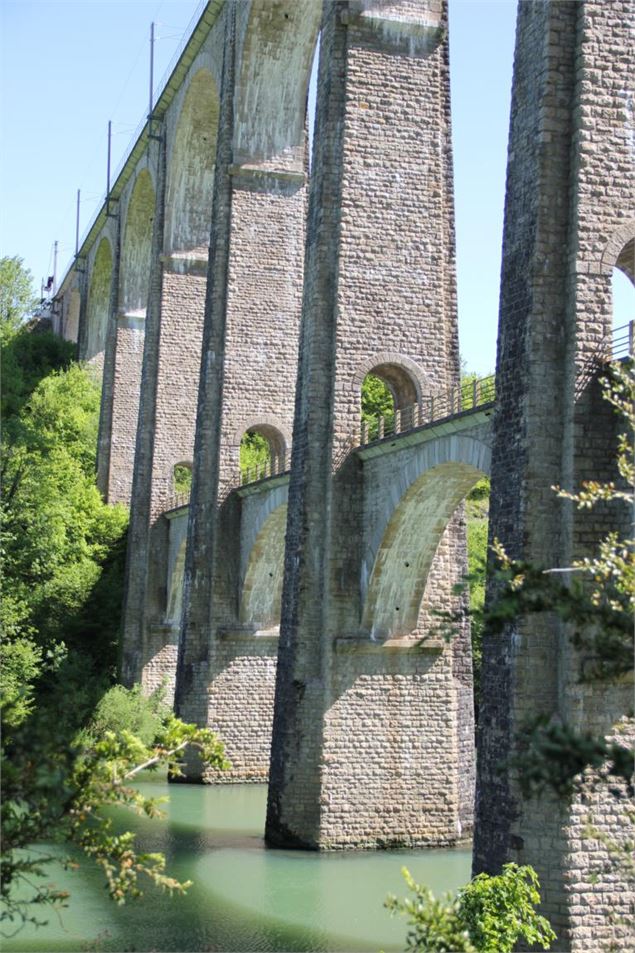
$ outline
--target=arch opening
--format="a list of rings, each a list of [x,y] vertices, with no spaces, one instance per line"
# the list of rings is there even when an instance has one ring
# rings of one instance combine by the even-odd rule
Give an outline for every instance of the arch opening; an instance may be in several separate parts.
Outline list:
[[[611,272],[612,339],[612,358],[620,359],[633,355],[634,335],[633,329],[635,317],[635,238],[631,238],[624,246],[617,256]]]
[[[282,434],[274,426],[263,424],[258,424],[246,430],[241,439],[239,455],[241,479],[242,483],[254,481],[263,477],[283,472],[286,468],[286,442]]]
[[[169,168],[166,204],[166,252],[172,254],[205,254],[209,243],[212,209],[213,187],[220,102],[217,88],[209,69],[200,69],[193,77],[185,95],[176,130]]]
[[[305,168],[307,101],[309,79],[314,56],[321,14],[320,5],[311,0],[252,0],[237,89],[234,153],[235,162],[240,165],[268,166],[303,173]]]
[[[191,461],[182,461],[174,465],[172,472],[172,487],[174,494],[177,499],[182,498],[189,499],[191,491],[192,481],[192,465]]]
[[[121,305],[125,314],[145,317],[149,287],[149,277],[151,258],[152,229],[155,209],[155,194],[150,173],[144,168],[138,175],[131,195],[127,210],[121,258]]]
[[[280,624],[283,579],[287,503],[280,505],[268,516],[256,538],[249,555],[242,588],[240,610],[240,620],[242,624],[254,626],[256,630],[270,630]]]
[[[112,254],[110,242],[104,237],[100,241],[94,261],[89,289],[87,313],[87,334],[86,359],[90,360],[102,354],[105,348],[110,302],[112,271]]]
[[[420,631],[420,613],[433,562],[450,521],[470,492],[485,476],[484,472],[469,462],[443,462],[424,472],[404,492],[387,522],[373,562],[362,618],[363,628],[370,633],[371,638],[379,641],[399,637],[418,638],[427,633]]]
[[[366,438],[372,440],[397,430],[406,429],[414,424],[414,409],[419,396],[417,387],[411,375],[402,367],[395,363],[383,363],[375,366],[365,376],[361,386],[361,409],[362,431]]]

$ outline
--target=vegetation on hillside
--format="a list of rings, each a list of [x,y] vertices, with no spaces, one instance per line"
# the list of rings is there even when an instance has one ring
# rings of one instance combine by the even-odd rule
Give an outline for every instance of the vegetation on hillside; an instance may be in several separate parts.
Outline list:
[[[120,902],[139,893],[142,876],[172,892],[185,886],[165,875],[163,857],[135,853],[133,834],[114,832],[101,807],[115,803],[152,816],[158,807],[129,784],[141,768],[163,765],[178,773],[178,754],[187,745],[199,746],[203,758],[218,767],[224,766],[222,747],[213,733],[181,723],[154,699],[115,686],[127,517],[125,508],[105,505],[94,483],[99,387],[87,370],[71,362],[73,346],[23,321],[24,314],[2,312],[2,364],[4,375],[1,485],[3,585],[0,685],[2,692],[2,877],[0,885],[3,924],[10,934],[26,920],[38,921],[33,906],[63,902],[64,896],[42,878],[51,859],[46,844],[72,842],[103,869],[111,896]]]

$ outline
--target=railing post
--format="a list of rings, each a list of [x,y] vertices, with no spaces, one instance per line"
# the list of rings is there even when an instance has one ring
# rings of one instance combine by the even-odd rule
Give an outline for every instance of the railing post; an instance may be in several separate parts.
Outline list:
[[[472,408],[476,408],[478,404],[478,385],[479,381],[475,378],[472,385]]]
[[[362,418],[361,424],[361,428],[360,445],[362,446],[366,445],[367,441],[367,435],[368,431],[367,422]]]
[[[635,352],[635,321],[631,320],[628,325],[628,352],[629,358],[633,356]]]
[[[394,415],[394,430],[395,436],[401,432],[401,424],[402,416],[401,409],[396,409]]]
[[[423,399],[422,397],[418,404],[418,424],[419,426],[423,425],[424,419],[424,408]]]
[[[383,415],[380,415],[378,423],[378,439],[382,439],[384,437],[385,423],[385,419]]]
[[[430,396],[430,422],[433,422],[434,418],[434,396]]]

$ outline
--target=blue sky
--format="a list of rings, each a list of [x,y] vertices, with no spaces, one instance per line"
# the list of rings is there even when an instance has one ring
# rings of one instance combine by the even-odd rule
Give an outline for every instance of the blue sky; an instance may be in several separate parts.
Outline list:
[[[0,0],[1,157],[0,162],[0,255],[21,255],[39,285],[41,277],[52,272],[52,244],[57,238],[60,245],[58,275],[62,274],[74,251],[76,191],[82,189],[80,233],[90,219],[105,189],[107,121],[113,120],[113,167],[117,162],[148,106],[149,23],[156,21],[155,78],[160,79],[199,5],[197,0],[81,0],[74,2]],[[469,369],[484,374],[494,368],[506,156],[516,5],[515,0],[450,0],[451,73],[455,174],[460,337],[462,355]]]

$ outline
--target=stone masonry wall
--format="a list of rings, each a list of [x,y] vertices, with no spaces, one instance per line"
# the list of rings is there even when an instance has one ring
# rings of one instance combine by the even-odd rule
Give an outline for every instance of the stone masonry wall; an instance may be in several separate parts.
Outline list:
[[[230,491],[239,483],[239,447],[245,430],[260,426],[273,429],[289,446],[297,360],[303,265],[306,192],[304,157],[305,100],[301,97],[265,99],[273,113],[251,117],[253,140],[247,126],[234,123],[243,103],[259,99],[262,84],[278,77],[285,84],[306,82],[317,29],[315,14],[298,23],[298,6],[287,0],[281,4],[229,4],[219,126],[219,138],[208,284],[184,601],[183,638],[177,685],[177,707],[187,717],[217,727],[226,738],[234,770],[219,780],[261,779],[267,775],[276,642],[249,639],[240,624],[240,503]],[[279,59],[294,36],[294,58]],[[269,124],[274,132],[269,144],[260,137]]]
[[[577,514],[551,490],[553,485],[576,486],[580,480],[611,475],[615,429],[609,413],[601,407],[588,365],[611,323],[609,270],[602,256],[615,231],[632,217],[633,179],[625,92],[632,80],[631,3],[540,2],[519,5],[509,155],[497,372],[497,405],[492,470],[490,533],[502,540],[509,553],[549,567],[570,565],[571,558],[588,553],[620,515],[601,510]],[[583,951],[612,940],[621,949],[633,949],[623,928],[611,916],[627,910],[633,899],[612,870],[602,869],[603,849],[583,834],[586,821],[596,822],[608,837],[618,836],[620,803],[593,781],[570,809],[551,799],[522,799],[510,775],[500,772],[519,726],[540,714],[569,721],[574,727],[607,733],[632,704],[630,685],[579,685],[580,659],[571,651],[566,632],[549,616],[522,620],[501,637],[485,636],[479,752],[475,870],[494,870],[507,860],[534,865],[540,877],[544,911],[558,934],[557,948]]]
[[[383,648],[362,630],[363,474],[360,460],[347,454],[358,438],[361,378],[389,352],[405,374],[413,373],[415,389],[442,391],[458,374],[454,292],[453,214],[450,178],[449,99],[444,4],[392,4],[326,3],[322,23],[314,163],[309,216],[303,318],[289,503],[285,578],[266,837],[273,844],[333,847],[357,844],[454,842],[459,836],[457,694],[452,678],[451,653],[442,653],[435,663],[402,647]],[[447,772],[440,765],[437,745],[443,745]],[[415,819],[414,786],[422,813]],[[434,690],[444,700],[437,705],[428,693]],[[440,733],[427,732],[426,716]],[[413,725],[407,726],[404,711],[412,714]],[[455,552],[464,544],[457,534]]]

